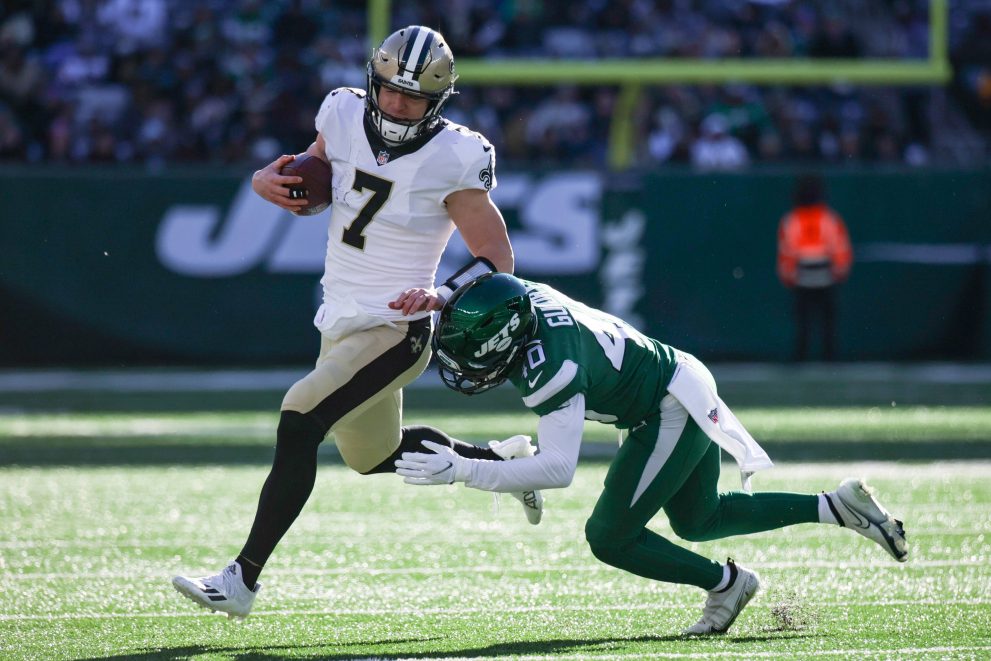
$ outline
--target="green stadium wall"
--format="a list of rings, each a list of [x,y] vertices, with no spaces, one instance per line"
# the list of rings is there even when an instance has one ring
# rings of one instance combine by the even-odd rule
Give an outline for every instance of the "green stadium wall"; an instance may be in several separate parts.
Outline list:
[[[190,171],[0,169],[0,366],[196,364],[217,365],[310,363],[319,341],[310,321],[317,303],[327,217],[296,218],[257,199],[244,172]],[[792,345],[791,298],[774,276],[777,220],[789,209],[794,171],[759,171],[742,174],[704,174],[674,171],[628,173],[503,171],[493,195],[508,220],[520,276],[545,280],[578,298],[628,318],[650,334],[711,360],[787,360]],[[847,220],[855,250],[855,267],[840,296],[840,356],[847,360],[991,360],[991,274],[991,171],[825,171],[830,202]],[[454,242],[438,272],[445,275],[467,258],[463,244]]]

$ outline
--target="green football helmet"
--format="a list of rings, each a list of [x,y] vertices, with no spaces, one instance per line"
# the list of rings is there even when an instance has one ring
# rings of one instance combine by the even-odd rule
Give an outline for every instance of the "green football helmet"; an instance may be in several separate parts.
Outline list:
[[[440,376],[447,387],[469,395],[485,391],[500,385],[522,361],[524,354],[523,347],[532,338],[536,328],[537,318],[524,284],[512,275],[504,273],[488,273],[470,282],[456,290],[441,311],[433,339],[433,349],[438,359]]]

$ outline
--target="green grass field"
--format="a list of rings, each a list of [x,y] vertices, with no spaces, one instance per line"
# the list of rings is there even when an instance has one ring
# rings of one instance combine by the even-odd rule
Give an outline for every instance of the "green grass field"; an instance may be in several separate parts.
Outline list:
[[[864,409],[740,409],[738,415],[770,448],[779,465],[755,478],[755,489],[806,491],[832,488],[846,475],[863,475],[877,488],[884,503],[905,521],[914,556],[902,566],[865,539],[840,528],[807,525],[753,536],[685,545],[717,559],[731,556],[762,573],[765,586],[725,638],[686,641],[677,634],[696,619],[705,595],[695,588],[653,583],[600,564],[584,545],[582,528],[601,488],[606,462],[584,459],[572,488],[549,493],[546,517],[539,527],[528,526],[515,501],[505,496],[496,510],[491,495],[461,487],[411,488],[392,475],[365,477],[350,473],[327,452],[312,499],[262,575],[263,589],[250,619],[237,623],[199,609],[173,591],[169,579],[175,573],[212,573],[236,554],[246,535],[271,453],[275,415],[254,413],[0,415],[0,659],[493,658],[991,658],[991,410],[922,408],[900,410]],[[465,416],[417,410],[409,418],[436,424],[477,441],[531,429],[531,418],[512,414]],[[589,428],[594,445],[607,455],[616,433],[605,427]],[[723,485],[737,488],[736,472],[726,464]],[[662,514],[651,525],[662,534],[671,534]],[[901,455],[910,461],[876,461]]]

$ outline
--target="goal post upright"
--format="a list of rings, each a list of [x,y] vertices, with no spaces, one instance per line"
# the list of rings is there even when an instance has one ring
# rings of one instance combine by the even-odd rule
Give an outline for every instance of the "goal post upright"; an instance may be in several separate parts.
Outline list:
[[[929,39],[928,58],[911,60],[889,59],[781,59],[759,58],[683,59],[652,58],[648,59],[612,58],[593,60],[564,60],[545,58],[458,58],[455,53],[460,84],[487,86],[501,85],[544,86],[561,84],[618,86],[620,91],[609,132],[610,139],[608,160],[611,170],[622,170],[633,164],[634,151],[633,114],[645,87],[673,84],[711,84],[744,83],[760,85],[824,85],[839,84],[870,86],[943,85],[952,77],[948,56],[948,0],[930,0]],[[386,35],[391,0],[370,0],[368,13],[370,41],[375,45]]]

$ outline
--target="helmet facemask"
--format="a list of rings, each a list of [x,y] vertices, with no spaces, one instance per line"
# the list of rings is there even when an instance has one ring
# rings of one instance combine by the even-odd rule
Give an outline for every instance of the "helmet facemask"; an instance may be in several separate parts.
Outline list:
[[[380,47],[375,49],[366,69],[367,81],[366,112],[373,128],[386,143],[395,146],[414,139],[439,120],[440,114],[449,97],[454,93],[454,83],[457,78],[454,68],[453,54],[440,33],[422,26],[410,26],[394,33],[385,39]],[[423,117],[416,119],[405,119],[388,115],[379,106],[379,94],[382,87],[428,101]]]
[[[512,346],[504,360],[494,366],[487,366],[466,361],[460,361],[452,357],[443,349],[435,346],[434,350],[439,362],[438,369],[442,382],[448,387],[464,394],[471,395],[481,393],[501,385],[519,364],[523,357],[522,342]]]
[[[536,316],[522,283],[511,275],[495,273],[485,275],[459,289],[442,310],[433,339],[433,348],[438,360],[441,379],[450,388],[469,395],[486,391],[503,383],[520,365],[525,354],[524,347],[533,337],[536,327]]]

